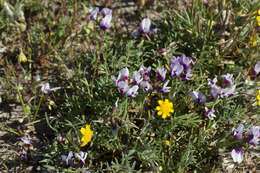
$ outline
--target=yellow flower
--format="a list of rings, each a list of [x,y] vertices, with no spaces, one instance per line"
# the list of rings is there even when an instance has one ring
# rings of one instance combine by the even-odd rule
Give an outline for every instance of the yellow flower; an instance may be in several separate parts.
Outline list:
[[[167,146],[170,146],[171,144],[172,143],[168,140],[164,140],[164,144]]]
[[[91,129],[89,124],[86,124],[85,129],[83,126],[80,130],[81,134],[83,135],[81,139],[81,144],[80,146],[82,147],[88,144],[91,140],[93,135],[93,131]]]
[[[260,8],[258,11],[258,15],[260,15]]]
[[[251,35],[249,41],[249,46],[252,47],[252,48],[257,46],[257,35],[255,33]]]
[[[174,112],[173,105],[174,104],[167,99],[166,98],[163,102],[163,100],[159,100],[158,102],[159,106],[156,107],[157,112],[158,111],[157,113],[160,117],[161,115],[163,119],[164,119],[170,116],[170,114]]]
[[[17,58],[19,63],[24,63],[28,61],[27,57],[25,55],[21,49],[20,52],[20,53]]]
[[[51,109],[56,106],[55,102],[53,100],[49,99],[48,100],[48,106],[49,110],[53,110]]]
[[[256,17],[256,19],[258,26],[260,26],[260,15]]]
[[[257,101],[259,107],[260,105],[260,88],[258,91],[258,96],[257,94],[256,99]]]

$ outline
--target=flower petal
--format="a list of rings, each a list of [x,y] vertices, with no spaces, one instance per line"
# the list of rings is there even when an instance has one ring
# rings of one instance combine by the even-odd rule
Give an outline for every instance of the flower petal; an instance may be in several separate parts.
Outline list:
[[[82,127],[80,130],[81,134],[83,134],[83,135],[86,133],[86,129]]]

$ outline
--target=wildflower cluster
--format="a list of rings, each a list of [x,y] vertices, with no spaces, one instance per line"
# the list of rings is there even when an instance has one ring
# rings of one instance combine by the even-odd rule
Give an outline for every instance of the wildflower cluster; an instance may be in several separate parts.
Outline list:
[[[151,73],[151,67],[146,67],[142,65],[138,71],[134,71],[133,74],[131,78],[129,76],[129,72],[128,68],[125,68],[119,71],[118,77],[112,76],[112,79],[117,87],[119,92],[123,95],[125,95],[131,97],[136,97],[138,93],[138,90],[141,89],[146,93],[151,91],[156,87],[153,87],[151,81],[150,77]],[[157,78],[163,82],[166,78],[166,74],[167,72],[165,68],[161,67],[156,70],[156,74]],[[169,92],[169,88],[167,85],[169,81],[166,81],[158,90],[164,93],[165,93]]]
[[[143,89],[144,92],[148,92],[153,90],[153,89],[158,92],[166,93],[170,92],[170,88],[168,85],[170,80],[166,80],[167,70],[166,68],[162,67],[157,67],[155,71],[156,75],[155,79],[157,80],[157,81],[151,81],[151,67],[146,67],[142,65],[138,71],[134,71],[133,74],[131,78],[129,76],[129,72],[128,68],[125,68],[119,71],[118,77],[112,76],[112,79],[117,87],[119,92],[124,95],[132,97],[134,97],[138,94],[138,90],[139,88]],[[193,60],[189,57],[188,57],[184,55],[183,56],[177,57],[173,57],[171,61],[170,70],[169,74],[170,73],[172,78],[177,77],[179,77],[184,80],[189,80],[192,76],[192,72],[191,68],[193,64]],[[160,83],[162,84],[158,87],[157,85],[158,81],[162,82]]]
[[[199,91],[192,91],[190,94],[191,97],[194,103],[201,105],[205,105],[205,104],[207,100],[206,96],[201,92]],[[212,107],[213,108],[209,108],[205,106],[204,109],[204,116],[209,119],[211,120],[215,118],[216,117],[215,113],[215,109]]]
[[[258,126],[252,126],[252,127],[248,129],[248,130],[244,135],[244,128],[245,128],[243,124],[239,124],[238,127],[233,129],[233,137],[238,140],[243,140],[243,137],[247,142],[248,144],[254,147],[257,145],[259,145],[260,137],[260,127]],[[243,160],[243,155],[244,151],[242,147],[238,147],[238,148],[233,149],[231,153],[231,156],[234,162],[241,163]]]
[[[194,61],[189,57],[182,55],[184,56],[173,57],[171,61],[170,68],[171,66],[171,76],[174,77],[179,77],[183,80],[190,80],[192,76],[192,72],[191,68],[194,63]]]
[[[215,99],[219,98],[223,98],[231,96],[235,94],[236,84],[235,86],[233,75],[231,74],[226,74],[221,76],[221,82],[218,82],[218,80],[216,76],[213,80],[209,79],[208,80],[208,84],[210,87],[210,92],[211,96]],[[198,104],[205,104],[207,100],[206,96],[201,92],[199,91],[192,91],[190,94],[193,101],[194,102]],[[213,119],[216,117],[214,108],[210,108],[206,107],[203,109],[205,109],[204,113],[205,117],[210,118],[208,119]]]
[[[208,85],[210,86],[211,90],[210,92],[213,98],[218,98],[218,97],[222,98],[231,96],[235,94],[236,85],[234,83],[234,79],[232,74],[227,74],[220,76],[222,77],[222,81],[220,87],[218,84],[218,80],[216,76],[213,80],[208,79]]]
[[[208,172],[215,167],[219,171],[222,155],[233,159],[235,167],[239,167],[242,162],[247,163],[247,157],[257,165],[257,158],[252,156],[258,149],[260,142],[260,130],[258,114],[260,103],[259,75],[260,71],[259,51],[257,50],[260,25],[260,11],[253,11],[257,5],[256,1],[241,0],[234,2],[215,1],[211,2],[207,0],[178,2],[146,0],[120,1],[105,0],[101,1],[92,0],[80,3],[76,1],[66,2],[19,1],[3,2],[0,18],[1,27],[0,56],[0,117],[3,124],[0,130],[0,143],[8,149],[14,149],[14,154],[8,154],[13,160],[5,156],[1,158],[0,170],[6,171],[13,170],[11,161],[23,168],[29,166],[40,172],[104,172]],[[8,141],[16,135],[18,136],[16,142]],[[115,73],[111,80],[111,73]],[[11,132],[12,136],[6,136]]]

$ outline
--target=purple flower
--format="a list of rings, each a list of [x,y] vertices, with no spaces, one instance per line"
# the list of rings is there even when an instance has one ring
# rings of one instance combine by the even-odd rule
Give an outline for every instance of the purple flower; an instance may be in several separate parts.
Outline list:
[[[85,161],[87,157],[88,153],[86,152],[80,151],[79,153],[75,153],[75,157],[80,160],[81,164],[84,165],[85,163]]]
[[[61,87],[50,88],[50,84],[47,82],[42,84],[41,85],[41,90],[44,94],[48,94],[53,91],[55,91],[61,88]]]
[[[104,8],[101,10],[101,14],[105,16],[110,15],[112,15],[112,10],[108,8]]]
[[[234,81],[233,74],[231,74],[227,73],[229,74],[222,75],[223,81],[223,85],[226,86],[230,86],[234,84]]]
[[[216,77],[212,80],[209,79],[208,82],[208,84],[211,88],[210,93],[211,91],[211,95],[215,98],[221,97],[222,98],[231,96],[235,94],[236,85],[234,84],[233,75],[229,74],[225,74],[227,75],[222,75],[223,81],[223,87],[221,87],[218,85],[217,84],[218,81]]]
[[[160,91],[163,93],[169,93],[171,88],[172,87],[169,87],[167,86],[169,82],[169,80],[167,80],[163,85],[163,86]]]
[[[139,72],[135,71],[133,73],[132,79],[134,84],[138,84],[143,80],[142,77],[142,76]]]
[[[217,77],[216,76],[213,80],[209,79],[208,80],[208,85],[212,86],[213,85],[217,85],[218,79],[217,81]]]
[[[235,148],[237,149],[233,149],[231,153],[231,158],[232,156],[233,161],[239,164],[243,161],[243,149],[241,148]]]
[[[158,80],[165,81],[166,77],[167,70],[163,67],[158,67],[156,70],[156,76]]]
[[[151,32],[151,20],[148,18],[144,18],[141,23],[140,26],[140,32],[146,34],[150,32]]]
[[[146,81],[150,80],[150,76],[149,78],[150,75],[151,67],[146,67],[143,65],[142,65],[139,70],[138,72],[140,73],[144,81]]]
[[[216,117],[215,112],[215,110],[213,108],[209,109],[206,107],[205,106],[205,110],[204,115],[211,120],[215,118]]]
[[[92,20],[96,20],[97,19],[98,11],[99,13],[99,8],[97,7],[93,8],[92,9],[91,7],[90,12],[89,18]]]
[[[47,94],[51,92],[50,85],[48,82],[41,85],[41,91],[45,94]]]
[[[259,144],[260,132],[260,126],[254,126],[250,128],[248,138],[249,138],[249,142],[248,140],[249,144],[250,144],[255,146]]]
[[[152,91],[152,85],[148,82],[150,81],[143,81],[140,83],[140,87],[146,92],[150,91],[151,89]]]
[[[118,80],[121,80],[119,81],[124,80],[125,81],[129,79],[129,71],[127,67],[125,68],[124,68],[121,70],[119,72]]]
[[[106,30],[110,28],[111,27],[112,15],[113,14],[109,14],[107,15],[101,20],[100,25],[101,29]]]
[[[256,76],[260,73],[260,61],[258,61],[254,67],[254,72]]]
[[[221,91],[221,96],[220,94],[221,98],[222,98],[231,96],[235,94],[236,85],[232,85],[232,86],[226,88],[222,88]]]
[[[117,78],[114,77],[116,76],[112,76],[112,80],[114,81],[117,86],[118,82],[123,81],[127,81],[129,78],[129,71],[127,67],[125,68],[124,68],[120,70]]]
[[[204,104],[206,101],[206,97],[203,93],[195,91],[192,91],[194,92],[190,92],[192,93],[190,94],[192,98],[192,100],[196,103],[200,104]]]
[[[19,156],[21,160],[28,161],[28,157],[29,159],[28,154],[27,150],[23,149],[20,151],[19,152]]]
[[[216,98],[221,94],[221,88],[215,83],[217,83],[217,79],[216,76],[213,80],[209,79],[208,80],[208,84],[211,88],[210,92],[213,97]]]
[[[189,69],[190,68],[192,64],[194,64],[193,60],[191,58],[184,55],[183,55],[179,57],[178,56],[178,61],[181,62],[179,63],[183,65],[185,69]]]
[[[178,60],[179,59],[172,59],[171,62],[171,66],[170,64],[171,70],[171,75],[172,77],[177,76],[178,77],[183,73],[184,69],[184,68],[180,63]]]
[[[138,86],[142,80],[142,75],[138,72],[136,71],[134,72],[131,80],[129,80],[129,72],[128,68],[124,68],[120,70],[117,78],[114,76],[112,76],[112,79],[115,83],[117,87],[119,92],[123,95],[125,95],[131,97],[135,97],[138,93],[139,86]],[[147,87],[146,85],[145,87]]]
[[[72,166],[73,164],[73,155],[74,155],[72,151],[71,151],[67,154],[69,155],[62,155],[61,158],[63,163],[68,166]]]
[[[172,58],[170,67],[171,69],[171,76],[173,77],[175,76],[180,77],[184,80],[190,80],[190,79],[192,76],[192,72],[191,67],[194,63],[192,59],[191,58],[184,55],[176,57],[174,57]]]
[[[208,5],[208,0],[203,0],[203,4],[206,5]]]
[[[211,88],[210,92],[213,97],[216,98],[221,94],[221,88],[219,86],[215,85],[211,85]]]
[[[125,94],[128,90],[129,88],[128,83],[125,81],[119,81],[117,84],[118,89],[121,94]]]
[[[21,138],[20,138],[22,142],[26,145],[31,145],[32,143],[31,138],[29,136],[25,136]]]
[[[191,68],[189,68],[185,71],[187,72],[183,75],[182,79],[185,80],[190,80],[192,76],[192,72]]]
[[[136,97],[136,96],[138,93],[138,89],[139,89],[138,85],[135,85],[133,86],[129,89],[128,90],[126,93],[127,96],[132,97]]]
[[[233,136],[237,139],[241,140],[243,138],[243,134],[244,126],[243,124],[239,124],[239,126],[238,127],[233,129]]]

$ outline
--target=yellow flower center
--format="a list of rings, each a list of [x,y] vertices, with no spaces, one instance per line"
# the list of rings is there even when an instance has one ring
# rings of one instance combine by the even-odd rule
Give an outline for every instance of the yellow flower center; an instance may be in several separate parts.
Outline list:
[[[173,106],[172,102],[171,102],[167,99],[166,98],[163,102],[163,100],[159,100],[158,102],[159,106],[156,107],[157,112],[158,111],[157,113],[160,117],[161,115],[163,119],[164,119],[170,116],[170,114],[174,112]]]

